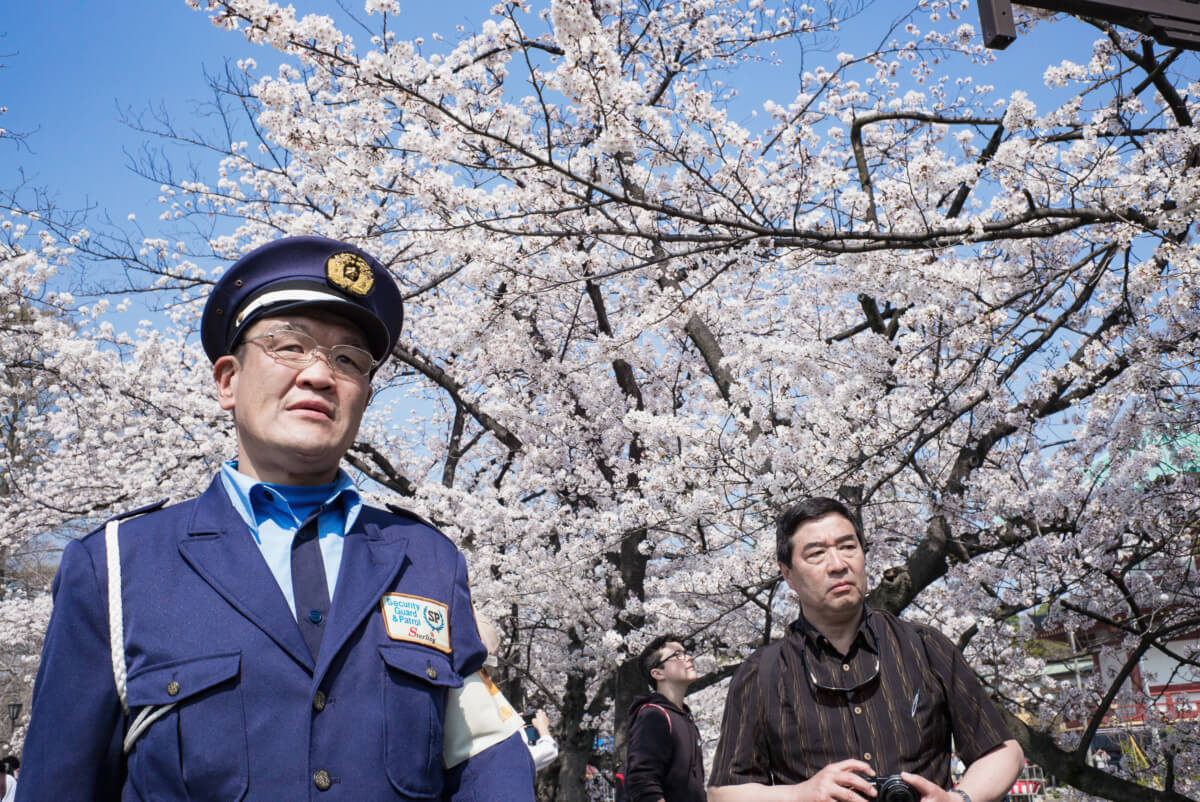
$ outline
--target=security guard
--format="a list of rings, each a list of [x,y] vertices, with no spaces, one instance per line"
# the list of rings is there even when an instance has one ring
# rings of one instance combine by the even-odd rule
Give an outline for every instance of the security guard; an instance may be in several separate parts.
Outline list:
[[[419,519],[366,506],[341,465],[371,394],[371,377],[397,341],[402,319],[401,295],[384,266],[356,247],[324,238],[299,236],[266,244],[237,261],[216,284],[204,310],[200,338],[211,360],[219,402],[234,418],[239,452],[199,498],[127,516],[67,546],[54,585],[55,603],[36,683],[18,800],[474,800],[532,802],[533,766],[519,733],[467,751],[448,769],[443,757],[444,728],[464,683],[487,657],[474,623],[464,558],[448,539]]]

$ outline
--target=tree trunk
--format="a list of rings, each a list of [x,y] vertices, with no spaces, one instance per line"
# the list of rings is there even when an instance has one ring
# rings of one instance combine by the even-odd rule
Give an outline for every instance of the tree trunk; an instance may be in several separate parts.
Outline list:
[[[636,658],[631,658],[620,665],[617,670],[613,708],[614,724],[613,728],[614,738],[613,759],[618,771],[623,771],[628,737],[627,714],[634,698],[645,693],[649,690],[642,675]]]

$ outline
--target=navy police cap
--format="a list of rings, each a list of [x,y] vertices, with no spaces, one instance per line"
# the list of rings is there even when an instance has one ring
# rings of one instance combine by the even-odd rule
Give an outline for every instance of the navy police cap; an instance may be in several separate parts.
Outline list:
[[[338,314],[357,324],[366,336],[372,356],[380,362],[387,358],[399,337],[403,318],[402,297],[389,272],[374,258],[355,246],[323,237],[303,236],[279,239],[255,249],[235,262],[216,283],[206,303],[201,322],[201,340],[206,353],[213,362],[231,351],[248,325],[259,318],[304,308],[322,308]]]

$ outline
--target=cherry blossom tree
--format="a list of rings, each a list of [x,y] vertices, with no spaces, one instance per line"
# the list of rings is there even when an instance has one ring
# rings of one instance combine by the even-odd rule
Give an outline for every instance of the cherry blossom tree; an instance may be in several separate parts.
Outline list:
[[[42,642],[50,613],[54,556],[68,537],[77,536],[113,512],[171,493],[170,488],[193,489],[206,479],[212,453],[223,453],[229,444],[223,417],[207,389],[186,385],[209,378],[199,346],[184,342],[188,332],[118,331],[107,315],[124,309],[105,300],[82,307],[70,293],[52,289],[62,268],[76,268],[78,256],[91,250],[89,232],[77,226],[79,217],[44,205],[42,193],[13,191],[0,194],[0,363],[0,461],[0,663],[0,703],[21,702],[26,720]],[[10,732],[7,751],[19,752],[24,735],[23,725]]]
[[[971,76],[990,68],[964,1],[922,0],[869,52],[822,56],[852,8],[726,0],[560,0],[499,3],[475,33],[407,40],[395,32],[399,3],[368,0],[366,41],[266,0],[189,0],[218,24],[282,53],[284,65],[267,75],[247,58],[218,87],[227,138],[195,139],[164,123],[160,131],[222,157],[215,174],[177,177],[163,164],[145,166],[161,185],[164,226],[195,223],[212,255],[227,260],[282,234],[318,233],[359,242],[393,270],[406,293],[406,328],[349,463],[389,500],[428,515],[468,553],[477,605],[504,630],[505,689],[516,703],[552,709],[563,755],[542,788],[548,799],[583,800],[589,763],[611,774],[626,707],[642,687],[632,658],[657,631],[678,631],[701,645],[705,674],[694,697],[706,737],[716,738],[724,682],[750,650],[780,635],[796,610],[774,564],[774,518],[804,495],[838,495],[862,513],[871,542],[872,604],[935,625],[957,640],[1003,707],[1030,758],[1083,793],[1115,800],[1183,800],[1200,794],[1200,731],[1147,706],[1162,739],[1148,766],[1117,775],[1086,764],[1090,736],[1132,695],[1129,677],[1148,649],[1167,650],[1193,672],[1200,657],[1173,643],[1200,626],[1195,594],[1196,446],[1200,265],[1190,241],[1198,204],[1195,57],[1100,23],[1091,52],[1046,67],[1045,80],[1063,101],[1042,109],[1027,91],[1000,92]],[[164,297],[172,324],[123,334],[106,321],[104,303],[87,308],[57,340],[43,375],[63,400],[36,421],[55,438],[21,491],[29,501],[4,532],[30,532],[66,522],[197,488],[232,448],[227,425],[211,402],[206,364],[189,336],[209,273],[188,244],[164,236],[125,247],[49,225],[45,246],[121,261],[137,284]],[[1034,621],[1074,632],[1102,624],[1119,635],[1105,654],[1115,669],[1068,688],[1047,681]],[[769,96],[751,117],[733,87],[753,84]],[[810,44],[801,73],[772,51]],[[1089,24],[1025,11],[1020,26]]]

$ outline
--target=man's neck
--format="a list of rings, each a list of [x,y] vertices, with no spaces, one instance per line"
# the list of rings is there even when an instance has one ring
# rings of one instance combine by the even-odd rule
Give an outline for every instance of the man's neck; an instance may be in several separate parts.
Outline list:
[[[239,447],[239,452],[235,467],[237,471],[258,481],[271,484],[290,486],[308,486],[328,484],[337,480],[340,469],[339,465],[330,466],[324,465],[310,466],[300,459],[284,464],[278,464],[262,461],[255,461],[249,457],[244,447]]]
[[[686,693],[687,684],[662,681],[657,684],[657,692],[665,697],[681,710],[683,709],[683,700]]]
[[[826,637],[836,650],[841,654],[847,654],[855,638],[865,610],[861,607],[846,616],[836,616],[820,618],[810,616],[802,610],[806,620],[819,632]]]

